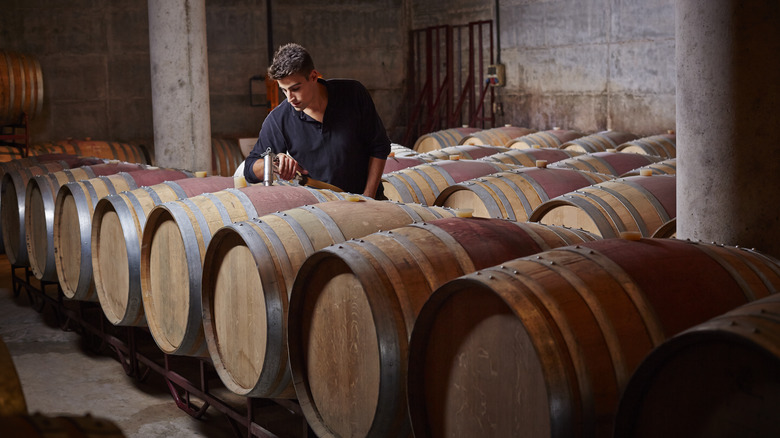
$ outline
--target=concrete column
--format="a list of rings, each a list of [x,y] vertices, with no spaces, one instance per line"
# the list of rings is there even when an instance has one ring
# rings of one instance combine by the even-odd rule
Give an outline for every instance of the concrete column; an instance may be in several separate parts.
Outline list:
[[[208,171],[211,175],[211,138],[205,0],[148,0],[149,20],[152,97],[156,165],[163,167],[173,167],[196,171]]]
[[[753,248],[780,259],[780,55],[780,2],[765,0],[677,0],[676,5],[677,125],[677,237]]]

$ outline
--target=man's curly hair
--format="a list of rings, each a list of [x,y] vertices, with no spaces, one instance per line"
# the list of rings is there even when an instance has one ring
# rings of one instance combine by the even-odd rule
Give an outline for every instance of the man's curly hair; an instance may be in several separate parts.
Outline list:
[[[312,59],[307,50],[298,44],[294,43],[290,43],[280,46],[277,50],[274,55],[272,63],[268,70],[268,76],[275,81],[294,74],[301,74],[306,76],[314,70],[314,64]]]

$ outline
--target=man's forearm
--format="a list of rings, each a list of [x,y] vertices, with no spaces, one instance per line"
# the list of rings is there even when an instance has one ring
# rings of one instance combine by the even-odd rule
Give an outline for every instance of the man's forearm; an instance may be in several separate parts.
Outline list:
[[[374,198],[378,189],[384,169],[386,160],[374,157],[370,157],[368,167],[368,175],[366,185],[362,195]]]

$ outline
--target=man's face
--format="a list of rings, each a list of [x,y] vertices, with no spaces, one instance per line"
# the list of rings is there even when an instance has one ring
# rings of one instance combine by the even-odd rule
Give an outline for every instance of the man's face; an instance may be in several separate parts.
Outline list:
[[[316,71],[312,71],[307,77],[301,74],[295,74],[282,78],[277,81],[279,86],[287,97],[287,101],[291,104],[296,111],[302,111],[308,107],[316,96],[318,91],[317,80],[317,75]]]

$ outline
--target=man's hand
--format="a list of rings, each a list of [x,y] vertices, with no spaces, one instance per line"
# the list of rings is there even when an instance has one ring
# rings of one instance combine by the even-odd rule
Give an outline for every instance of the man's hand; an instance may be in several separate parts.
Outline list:
[[[308,174],[308,172],[301,167],[294,158],[286,154],[278,154],[276,156],[275,169],[280,178],[287,180],[293,179],[297,173]]]

